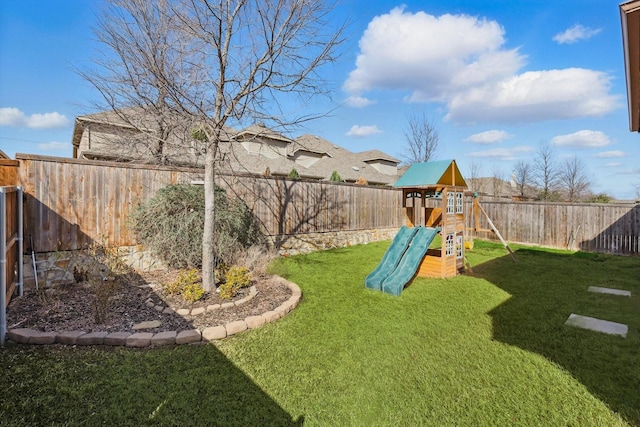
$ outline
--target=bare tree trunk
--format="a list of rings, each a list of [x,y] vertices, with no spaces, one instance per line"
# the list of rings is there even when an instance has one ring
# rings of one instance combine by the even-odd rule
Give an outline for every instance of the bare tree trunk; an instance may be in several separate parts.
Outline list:
[[[202,243],[203,247],[202,264],[202,283],[205,291],[210,292],[215,289],[216,283],[215,272],[216,262],[215,239],[215,165],[218,143],[214,142],[206,153],[204,186],[205,192],[205,210],[203,236]]]

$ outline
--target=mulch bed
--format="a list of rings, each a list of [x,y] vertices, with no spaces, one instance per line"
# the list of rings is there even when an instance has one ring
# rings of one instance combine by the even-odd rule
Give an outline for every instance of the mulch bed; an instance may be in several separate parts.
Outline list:
[[[204,329],[208,327],[222,325],[254,315],[260,315],[277,307],[287,300],[292,294],[286,284],[276,278],[264,279],[251,284],[259,291],[252,299],[238,306],[218,309],[193,316],[159,312],[157,307],[170,307],[176,311],[182,308],[190,309],[240,300],[249,294],[249,288],[244,288],[233,299],[222,300],[216,292],[207,293],[204,298],[192,304],[184,301],[181,296],[171,296],[163,294],[161,284],[173,280],[178,275],[174,270],[139,274],[128,274],[120,283],[103,312],[107,313],[106,319],[96,322],[97,307],[105,307],[96,302],[95,290],[89,282],[60,285],[46,290],[25,289],[22,297],[14,296],[7,308],[7,328],[28,328],[48,332],[84,331],[131,332],[134,325],[144,321],[159,320],[162,324],[151,332],[178,331],[193,329]],[[149,306],[148,301],[153,301],[153,306]]]

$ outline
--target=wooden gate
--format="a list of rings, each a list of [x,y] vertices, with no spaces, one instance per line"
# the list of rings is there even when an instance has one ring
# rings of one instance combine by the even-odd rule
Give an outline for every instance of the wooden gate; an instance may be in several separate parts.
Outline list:
[[[21,187],[0,187],[0,344],[4,344],[7,329],[6,320],[6,307],[16,289],[22,294],[23,275],[23,238],[22,215],[22,203],[23,197]]]

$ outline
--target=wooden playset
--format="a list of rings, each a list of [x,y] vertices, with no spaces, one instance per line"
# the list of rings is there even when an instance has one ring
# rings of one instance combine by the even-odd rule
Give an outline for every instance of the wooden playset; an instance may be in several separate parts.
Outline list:
[[[443,278],[456,276],[464,270],[465,242],[465,220],[464,193],[467,185],[454,160],[445,160],[413,164],[393,186],[403,190],[403,209],[406,225],[410,227],[424,226],[439,229],[442,237],[441,248],[429,249],[416,271],[419,277],[432,277]]]

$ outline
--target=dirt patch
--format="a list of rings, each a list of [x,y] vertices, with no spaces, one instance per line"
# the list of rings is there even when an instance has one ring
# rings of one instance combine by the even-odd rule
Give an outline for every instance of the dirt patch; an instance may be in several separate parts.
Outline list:
[[[28,328],[42,331],[133,332],[133,326],[144,321],[160,320],[160,326],[146,331],[154,332],[199,329],[222,325],[254,315],[260,315],[277,307],[287,300],[293,292],[278,278],[265,279],[252,283],[258,293],[242,305],[206,311],[207,306],[238,301],[249,295],[249,288],[242,289],[233,299],[222,300],[216,292],[206,294],[204,298],[192,304],[183,301],[181,297],[164,295],[161,284],[171,280],[177,276],[177,272],[169,271],[129,275],[116,286],[117,289],[108,300],[105,319],[97,319],[96,312],[106,306],[96,299],[96,290],[87,282],[58,286],[43,292],[37,292],[32,289],[25,289],[23,297],[15,296],[7,308],[7,328]],[[180,315],[174,312],[179,309],[192,309],[198,307],[206,308],[204,313],[195,315]],[[174,313],[162,313],[168,307],[172,308]]]

